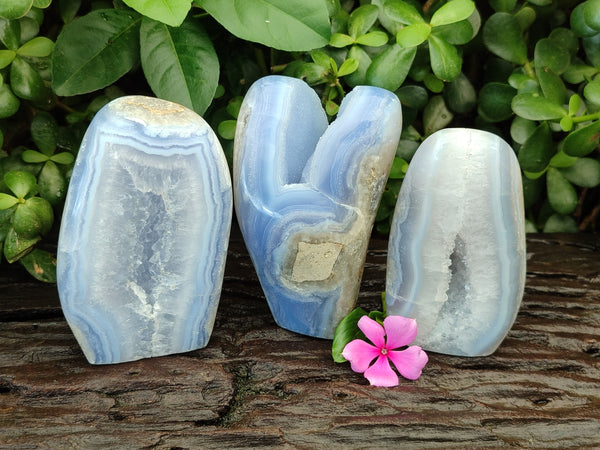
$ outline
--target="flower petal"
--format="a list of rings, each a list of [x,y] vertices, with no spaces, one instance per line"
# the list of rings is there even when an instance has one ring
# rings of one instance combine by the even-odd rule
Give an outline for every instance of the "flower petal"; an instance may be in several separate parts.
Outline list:
[[[400,316],[395,316],[391,315],[384,319],[384,327],[386,334],[386,348],[391,350],[408,345],[417,337],[417,325],[416,320]]]
[[[419,378],[423,368],[428,363],[428,355],[418,346],[411,346],[405,350],[399,351],[389,351],[388,356],[402,376],[411,380],[415,380]]]
[[[364,375],[369,381],[371,385],[382,387],[391,387],[399,385],[399,380],[397,375],[393,370],[390,365],[387,357],[380,356],[372,366],[365,371]]]
[[[365,372],[368,368],[371,362],[380,354],[379,349],[360,339],[355,339],[347,344],[343,349],[342,356],[351,363],[351,367],[353,371],[361,373]]]
[[[362,316],[358,322],[358,327],[373,344],[380,349],[384,347],[385,343],[385,331],[383,327],[376,321],[372,319],[367,316]]]

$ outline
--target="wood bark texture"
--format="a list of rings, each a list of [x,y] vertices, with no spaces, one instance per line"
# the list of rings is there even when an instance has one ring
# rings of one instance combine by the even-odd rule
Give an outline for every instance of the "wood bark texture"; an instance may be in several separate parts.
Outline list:
[[[331,342],[298,335],[276,327],[238,230],[233,230],[217,323],[207,348],[189,353],[108,366],[89,366],[62,315],[55,286],[37,283],[15,265],[0,265],[0,448],[237,448],[262,447],[297,448],[458,448],[514,446],[552,448],[600,446],[600,238],[596,235],[528,235],[528,272],[524,300],[515,325],[497,352],[490,357],[462,358],[432,353],[419,381],[403,380],[397,388],[372,388],[364,377],[351,371],[349,363],[335,364],[331,357]],[[387,240],[372,238],[358,304],[368,310],[379,309],[380,295],[384,288]]]

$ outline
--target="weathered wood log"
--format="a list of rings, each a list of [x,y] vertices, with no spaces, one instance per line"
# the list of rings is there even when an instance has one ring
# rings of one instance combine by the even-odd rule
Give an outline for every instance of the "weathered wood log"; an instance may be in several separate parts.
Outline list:
[[[397,388],[373,388],[346,364],[335,364],[330,357],[330,341],[304,337],[276,327],[238,232],[233,232],[217,323],[209,347],[194,352],[110,366],[89,366],[61,314],[55,287],[33,282],[16,267],[0,265],[0,448],[195,448],[272,446],[294,448],[347,447],[351,448],[398,447],[448,448],[516,446],[561,447],[600,445],[600,239],[595,235],[528,235],[528,273],[525,296],[516,324],[495,355],[479,358],[460,358],[431,353],[422,377],[416,381],[403,380]],[[385,277],[386,240],[373,238],[367,259],[359,304],[367,309],[378,308]]]

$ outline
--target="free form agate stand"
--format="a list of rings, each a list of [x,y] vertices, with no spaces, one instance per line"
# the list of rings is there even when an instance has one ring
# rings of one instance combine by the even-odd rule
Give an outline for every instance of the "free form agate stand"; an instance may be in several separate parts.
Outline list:
[[[429,362],[418,381],[401,380],[397,388],[372,388],[362,375],[352,372],[349,364],[335,364],[330,357],[331,341],[312,338],[287,331],[275,325],[238,228],[233,224],[221,297],[212,338],[203,350],[113,365],[89,365],[62,314],[55,286],[35,282],[17,265],[0,264],[0,448],[22,447],[31,448],[222,448],[259,446],[297,448],[351,447],[374,448],[453,448],[514,446],[553,447],[596,447],[600,440],[600,237],[593,235],[527,235],[527,275],[524,298],[514,326],[496,352],[489,357],[465,358],[429,353]],[[385,285],[387,240],[375,235],[370,242],[358,304],[368,310],[377,308]]]

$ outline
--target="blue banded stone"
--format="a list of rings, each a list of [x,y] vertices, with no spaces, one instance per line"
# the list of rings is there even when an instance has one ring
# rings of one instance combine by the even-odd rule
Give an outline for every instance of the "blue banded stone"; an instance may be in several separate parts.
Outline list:
[[[424,141],[412,159],[401,189],[395,211],[390,234],[387,268],[386,299],[388,313],[417,319],[419,332],[415,343],[429,351],[462,356],[484,356],[494,352],[508,333],[517,315],[523,294],[526,271],[526,258],[523,199],[520,169],[514,153],[510,146],[496,135],[483,131],[468,129],[446,129],[437,132]]]
[[[343,100],[336,120],[330,126],[317,94],[302,80],[280,76],[270,76],[257,81],[246,95],[238,119],[234,151],[234,187],[236,211],[241,230],[267,300],[276,321],[283,328],[307,335],[332,339],[337,324],[354,308],[359,289],[367,246],[377,208],[395,153],[401,130],[401,108],[397,97],[389,91],[373,87],[357,87]]]
[[[206,346],[212,330],[221,290],[232,214],[231,182],[226,161],[217,138],[207,123],[194,112],[174,103],[147,97],[129,96],[114,100],[99,111],[86,132],[71,178],[59,236],[57,270],[59,294],[65,316],[87,359],[94,364],[116,363],[193,350]]]

